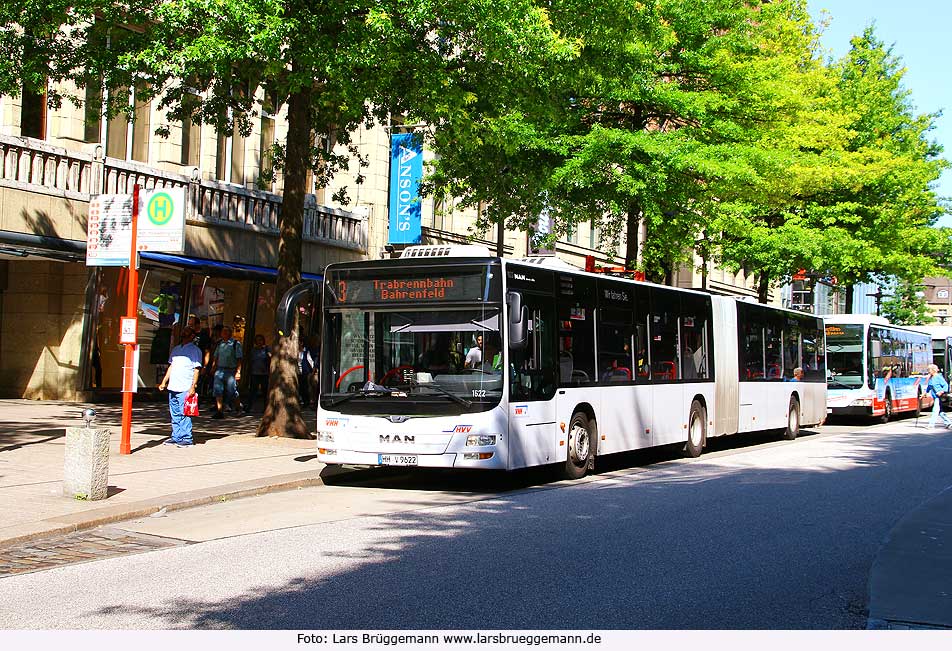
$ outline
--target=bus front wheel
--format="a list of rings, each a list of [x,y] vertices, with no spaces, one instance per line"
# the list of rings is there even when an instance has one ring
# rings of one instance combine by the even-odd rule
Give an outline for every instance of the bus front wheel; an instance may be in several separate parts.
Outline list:
[[[575,412],[570,420],[568,428],[567,457],[562,474],[567,479],[579,479],[585,476],[588,469],[592,464],[595,452],[596,428],[594,421],[590,421],[586,414],[582,412]]]
[[[689,414],[688,427],[687,431],[688,437],[683,449],[684,455],[691,458],[696,458],[701,455],[706,437],[706,410],[698,400],[693,400]]]
[[[782,436],[784,440],[795,440],[799,434],[800,426],[800,405],[798,400],[795,396],[791,396],[788,412],[787,425]]]
[[[885,394],[884,414],[881,417],[881,423],[888,423],[893,415],[893,408],[891,394],[888,390]]]

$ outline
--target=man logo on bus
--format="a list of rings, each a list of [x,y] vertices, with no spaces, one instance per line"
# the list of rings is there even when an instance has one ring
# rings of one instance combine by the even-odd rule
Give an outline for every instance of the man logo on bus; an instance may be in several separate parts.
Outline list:
[[[157,226],[162,226],[169,222],[173,216],[174,206],[171,196],[164,192],[160,192],[152,196],[147,206],[147,214],[150,221]]]

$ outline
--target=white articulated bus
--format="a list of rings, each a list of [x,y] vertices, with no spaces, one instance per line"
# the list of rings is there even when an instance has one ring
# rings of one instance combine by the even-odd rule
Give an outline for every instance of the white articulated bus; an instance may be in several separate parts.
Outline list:
[[[921,409],[932,407],[932,399],[924,393],[928,365],[933,361],[932,336],[916,329],[891,325],[885,318],[868,315],[834,315],[825,317],[828,361],[828,407],[831,415],[873,416],[887,421],[896,413],[907,411],[918,414]]]
[[[317,416],[318,459],[326,464],[385,465],[508,470],[557,463],[569,478],[582,477],[593,465],[596,456],[667,444],[682,444],[688,456],[700,455],[708,437],[773,428],[792,440],[802,425],[819,425],[827,415],[823,320],[805,314],[692,291],[584,272],[554,258],[498,259],[482,247],[423,247],[409,247],[399,259],[329,265],[324,278],[320,401]],[[289,315],[303,289],[292,289],[283,302]],[[793,380],[795,367],[804,369],[804,381]]]

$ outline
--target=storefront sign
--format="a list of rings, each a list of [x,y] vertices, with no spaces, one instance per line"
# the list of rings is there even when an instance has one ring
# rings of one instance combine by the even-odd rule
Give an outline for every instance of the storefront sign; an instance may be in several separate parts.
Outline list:
[[[137,239],[137,247],[139,251],[147,251],[171,253],[185,253],[185,187],[146,190],[140,191]]]
[[[120,195],[97,195],[92,197],[89,207],[87,233],[87,250],[86,265],[91,266],[129,266],[131,241],[132,207],[132,194],[122,194]]]
[[[422,140],[413,134],[392,134],[391,141],[390,192],[389,205],[389,244],[420,244],[422,235],[421,224],[422,205],[418,193],[419,182],[422,177]]]

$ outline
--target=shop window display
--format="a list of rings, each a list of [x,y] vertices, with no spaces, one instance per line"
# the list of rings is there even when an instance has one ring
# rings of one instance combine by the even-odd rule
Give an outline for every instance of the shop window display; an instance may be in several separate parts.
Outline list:
[[[169,270],[146,269],[139,272],[140,283],[138,304],[139,386],[154,386],[160,381],[166,367],[174,330],[181,318],[183,273]],[[100,270],[95,306],[95,318],[91,386],[103,389],[121,389],[121,372],[124,356],[124,347],[118,342],[120,318],[126,315],[128,270],[124,268],[106,267]]]

